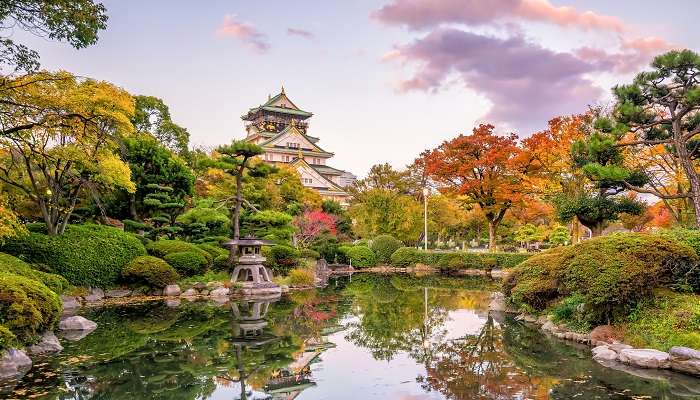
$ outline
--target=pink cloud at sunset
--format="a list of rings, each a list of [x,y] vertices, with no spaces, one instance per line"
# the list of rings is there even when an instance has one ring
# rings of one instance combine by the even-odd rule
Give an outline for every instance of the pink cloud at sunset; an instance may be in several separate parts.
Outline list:
[[[221,37],[232,37],[239,40],[256,52],[263,53],[270,49],[270,45],[267,40],[267,36],[259,31],[253,25],[238,20],[236,15],[226,15],[224,18],[223,24],[217,29],[216,34]]]

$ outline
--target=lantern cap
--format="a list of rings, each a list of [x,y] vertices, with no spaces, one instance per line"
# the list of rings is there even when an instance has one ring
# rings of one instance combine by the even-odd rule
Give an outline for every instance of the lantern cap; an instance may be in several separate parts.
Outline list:
[[[235,245],[238,246],[261,246],[266,245],[271,246],[276,244],[271,241],[261,239],[253,238],[244,238],[242,239],[236,239],[232,240],[222,243],[222,246],[226,247],[230,247]]]

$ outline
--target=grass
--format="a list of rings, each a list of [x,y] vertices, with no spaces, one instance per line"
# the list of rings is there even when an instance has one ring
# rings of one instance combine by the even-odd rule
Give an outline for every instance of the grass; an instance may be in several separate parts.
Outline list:
[[[665,351],[674,346],[684,346],[700,350],[700,295],[679,293],[668,290],[657,290],[653,298],[639,303],[629,316],[629,322],[623,324],[625,342],[637,347],[653,348]]]

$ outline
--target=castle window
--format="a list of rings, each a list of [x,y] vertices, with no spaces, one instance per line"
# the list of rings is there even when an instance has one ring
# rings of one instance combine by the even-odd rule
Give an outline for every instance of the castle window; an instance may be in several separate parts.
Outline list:
[[[285,162],[289,162],[290,160],[290,156],[288,155],[286,155],[284,156]]]
[[[299,148],[299,143],[289,142],[287,142],[287,147],[290,148]]]

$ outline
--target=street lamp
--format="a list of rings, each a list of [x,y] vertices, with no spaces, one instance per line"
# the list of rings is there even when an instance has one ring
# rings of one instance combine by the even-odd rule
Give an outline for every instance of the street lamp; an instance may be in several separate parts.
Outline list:
[[[424,250],[426,250],[427,252],[428,246],[428,233],[427,212],[427,200],[429,193],[429,189],[426,187],[423,188],[424,206]]]

